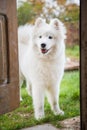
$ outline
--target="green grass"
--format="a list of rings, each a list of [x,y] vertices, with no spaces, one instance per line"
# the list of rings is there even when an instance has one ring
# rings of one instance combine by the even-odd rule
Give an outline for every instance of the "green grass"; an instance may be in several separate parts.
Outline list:
[[[60,94],[60,104],[61,108],[65,111],[65,115],[63,116],[54,116],[52,110],[51,112],[50,106],[47,101],[46,99],[45,102],[45,118],[39,121],[35,120],[34,115],[32,102],[32,98],[29,96],[28,95],[25,88],[25,84],[22,88],[22,93],[23,101],[21,103],[19,108],[14,111],[4,115],[0,116],[0,130],[15,130],[36,125],[46,123],[50,123],[56,126],[57,127],[61,127],[58,121],[68,118],[69,118],[80,115],[80,107],[79,88],[79,72],[77,71],[74,71],[70,72],[65,72],[61,85]]]
[[[66,47],[66,56],[67,56],[73,59],[79,60],[80,56],[79,58],[79,45],[75,45],[71,47]]]

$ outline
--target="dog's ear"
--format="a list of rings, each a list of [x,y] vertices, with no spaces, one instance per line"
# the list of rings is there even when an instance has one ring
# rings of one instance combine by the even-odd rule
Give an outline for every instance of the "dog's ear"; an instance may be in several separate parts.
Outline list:
[[[55,19],[52,19],[50,23],[57,31],[59,28],[59,21],[56,17]]]
[[[66,39],[66,29],[64,25],[59,19],[55,18],[56,19],[52,19],[50,23],[51,26],[60,32],[62,37],[65,39]]]
[[[41,18],[38,18],[35,23],[36,28],[37,27],[41,27],[40,26],[45,23],[45,20]]]

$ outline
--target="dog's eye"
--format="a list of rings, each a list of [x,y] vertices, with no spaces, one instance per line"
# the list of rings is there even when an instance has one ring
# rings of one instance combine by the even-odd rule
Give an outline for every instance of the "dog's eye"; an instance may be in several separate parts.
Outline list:
[[[39,38],[42,38],[42,36],[39,36]]]
[[[53,37],[51,36],[47,37],[50,39],[53,39]]]

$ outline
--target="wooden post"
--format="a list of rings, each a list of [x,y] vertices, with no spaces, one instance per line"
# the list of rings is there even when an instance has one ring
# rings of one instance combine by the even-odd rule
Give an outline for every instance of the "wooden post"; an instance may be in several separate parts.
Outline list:
[[[18,46],[17,41],[18,43],[17,36],[17,19],[16,4],[16,0],[0,0],[0,114],[2,114],[11,111],[17,107],[19,106],[19,80],[18,59]]]
[[[80,31],[81,33],[81,40],[80,38],[81,42],[81,48],[80,46],[81,50],[81,72],[80,70],[81,74],[80,72],[81,76],[81,130],[87,130],[87,1],[85,0],[83,0],[81,4],[81,27]]]

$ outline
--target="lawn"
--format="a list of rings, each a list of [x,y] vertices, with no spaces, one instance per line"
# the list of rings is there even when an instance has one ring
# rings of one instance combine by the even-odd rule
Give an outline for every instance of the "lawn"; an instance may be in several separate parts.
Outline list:
[[[75,45],[71,47],[67,46],[66,49],[66,56],[72,59],[74,59],[78,61],[80,57],[78,56],[80,56],[79,51],[79,45]]]
[[[35,120],[34,115],[32,102],[32,98],[29,96],[28,95],[25,88],[25,84],[23,85],[22,89],[22,93],[23,101],[20,103],[20,107],[14,111],[4,115],[0,116],[0,130],[15,130],[36,125],[46,123],[50,123],[56,126],[56,127],[60,127],[58,120],[59,121],[67,118],[74,117],[80,115],[80,107],[79,86],[79,71],[73,71],[69,72],[65,72],[61,85],[60,94],[60,104],[61,108],[65,111],[65,115],[63,116],[54,116],[47,101],[47,99],[45,99],[45,113],[46,117],[43,119],[39,121]]]

